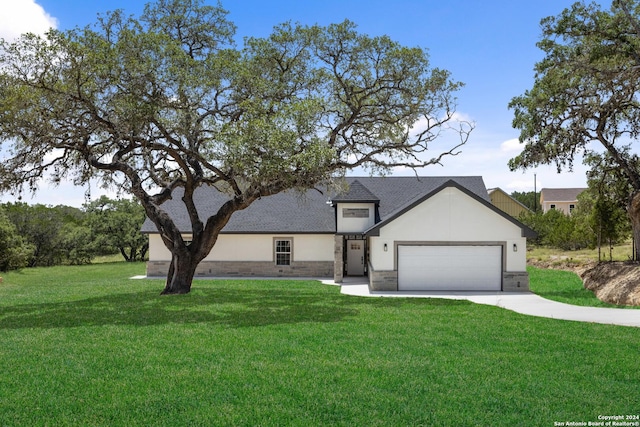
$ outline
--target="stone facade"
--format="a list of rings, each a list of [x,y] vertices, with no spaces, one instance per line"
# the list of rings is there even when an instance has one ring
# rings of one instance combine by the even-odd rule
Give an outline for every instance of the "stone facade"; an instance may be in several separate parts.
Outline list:
[[[503,272],[502,289],[505,292],[525,292],[529,291],[529,276],[527,272]]]
[[[146,265],[146,269],[147,277],[161,277],[166,276],[168,271],[170,261],[148,261]]]
[[[330,261],[310,261],[294,262],[289,266],[279,266],[272,262],[224,261],[203,261],[198,266],[194,277],[332,277],[334,273],[334,263]],[[170,261],[149,261],[147,264],[147,277],[162,277],[167,275]]]
[[[295,262],[290,266],[278,266],[271,262],[221,261],[203,261],[197,268],[195,277],[328,277],[334,277],[334,282],[339,283],[343,281],[343,268],[341,262]],[[396,270],[382,271],[374,271],[369,264],[369,290],[374,291],[398,291],[398,274]],[[529,277],[527,272],[503,272],[502,291],[507,292],[529,292]],[[147,266],[147,277],[166,277],[170,261],[148,261]],[[341,249],[339,254],[337,248],[342,248],[340,236],[340,246],[336,237],[336,260],[342,260]]]
[[[376,271],[371,268],[369,264],[369,287],[370,291],[398,291],[398,274],[396,270],[384,271]],[[527,272],[503,272],[502,289],[503,292],[529,292],[529,276]]]
[[[335,238],[334,247],[334,273],[333,275],[335,283],[342,283],[344,276],[344,260],[343,262],[344,246],[343,238],[340,234],[333,237]]]
[[[396,270],[382,271],[374,271],[369,263],[369,287],[370,291],[398,291],[398,274]]]

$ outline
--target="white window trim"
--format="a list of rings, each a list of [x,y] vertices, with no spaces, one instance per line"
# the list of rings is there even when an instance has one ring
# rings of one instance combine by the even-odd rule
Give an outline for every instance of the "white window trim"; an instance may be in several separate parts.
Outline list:
[[[293,237],[273,237],[273,261],[276,266],[284,267],[291,266],[293,262],[294,256],[294,252]],[[278,252],[278,241],[289,241],[289,264],[278,264],[278,254],[287,254],[287,252]]]

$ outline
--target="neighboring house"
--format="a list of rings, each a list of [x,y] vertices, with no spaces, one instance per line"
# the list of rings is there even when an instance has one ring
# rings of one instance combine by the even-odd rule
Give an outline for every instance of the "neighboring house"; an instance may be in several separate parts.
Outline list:
[[[540,203],[543,213],[545,213],[553,209],[561,211],[568,215],[572,213],[573,209],[577,206],[578,200],[578,195],[588,188],[543,188],[540,193]]]
[[[336,282],[342,282],[345,276],[367,276],[371,290],[517,291],[528,290],[528,276],[526,270],[526,237],[535,237],[535,232],[491,204],[482,177],[361,177],[346,179],[346,187],[340,194],[332,194],[327,189],[311,190],[304,193],[289,191],[257,200],[247,209],[234,213],[208,257],[199,264],[196,276],[250,276],[333,277]],[[152,222],[147,219],[141,231],[149,234],[149,261],[147,267],[147,276],[166,276],[171,257]],[[202,187],[197,190],[195,199],[203,218],[213,214],[228,197],[211,187]],[[163,206],[189,240],[190,226],[178,189],[172,200],[167,201]]]
[[[525,205],[515,199],[499,188],[495,188],[493,189],[488,189],[488,194],[490,198],[492,204],[504,212],[512,216],[517,218],[523,213],[531,211]]]

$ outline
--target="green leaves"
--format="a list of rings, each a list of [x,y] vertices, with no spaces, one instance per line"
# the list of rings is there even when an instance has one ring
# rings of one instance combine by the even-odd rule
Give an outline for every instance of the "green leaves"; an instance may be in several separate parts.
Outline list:
[[[386,172],[396,166],[417,168],[436,163],[465,143],[472,124],[459,131],[461,140],[450,150],[423,160],[421,155],[454,117],[456,92],[462,84],[451,80],[448,71],[431,68],[425,49],[400,45],[387,37],[371,37],[357,32],[355,24],[348,21],[323,27],[281,24],[266,38],[248,38],[239,49],[234,43],[235,28],[220,5],[210,6],[199,0],[159,0],[146,6],[142,17],[128,17],[121,10],[102,15],[95,25],[64,32],[52,30],[44,39],[34,35],[0,45],[0,141],[6,141],[12,151],[0,160],[0,189],[19,191],[26,185],[34,191],[43,177],[56,182],[66,178],[83,185],[93,179],[132,193],[141,201],[146,212],[170,242],[181,242],[179,231],[160,206],[177,186],[185,187],[184,199],[194,230],[206,229],[189,249],[200,258],[207,255],[215,241],[215,237],[234,211],[248,207],[254,200],[292,188],[309,188],[358,166]],[[196,187],[212,184],[229,190],[230,201],[211,222],[201,219],[191,196]],[[420,120],[420,130],[412,130]]]
[[[509,107],[514,110],[513,126],[521,131],[520,140],[527,143],[523,153],[509,162],[510,168],[525,168],[542,164],[555,163],[559,170],[572,167],[574,156],[592,142],[600,142],[607,151],[616,157],[629,178],[639,186],[638,173],[629,163],[622,147],[628,140],[638,137],[640,126],[640,113],[637,96],[636,83],[640,75],[637,65],[640,52],[640,34],[636,31],[639,16],[625,13],[622,9],[614,7],[610,12],[601,11],[597,6],[577,3],[557,16],[542,20],[543,38],[538,45],[545,53],[545,58],[536,65],[536,80],[533,88],[511,101]]]
[[[144,15],[138,20],[119,11],[107,13],[94,25],[65,32],[51,31],[45,40],[33,35],[2,47],[0,139],[15,141],[16,155],[4,160],[14,177],[2,181],[14,189],[30,179],[32,186],[53,167],[83,183],[94,175],[113,184],[113,172],[121,172],[140,198],[148,188],[163,189],[185,182],[192,186],[224,180],[234,187],[239,183],[264,183],[279,170],[293,171],[292,179],[277,188],[311,184],[352,167],[369,165],[384,168],[399,166],[421,167],[431,162],[420,161],[414,154],[425,150],[440,128],[453,117],[454,93],[460,86],[445,70],[431,69],[425,49],[404,47],[385,36],[371,37],[358,33],[354,23],[347,21],[325,27],[282,24],[267,38],[248,38],[243,48],[235,49],[232,39],[235,29],[220,6],[209,6],[198,0],[161,0],[146,7]],[[429,130],[411,135],[409,130],[419,119],[430,119]],[[50,165],[41,161],[60,148],[67,153]],[[296,183],[295,172],[305,177]],[[37,156],[28,153],[39,146]]]
[[[85,204],[86,221],[95,239],[99,240],[101,249],[110,248],[120,252],[126,261],[131,262],[143,260],[148,248],[148,236],[141,234],[140,230],[145,219],[145,213],[143,208],[137,200],[123,199],[114,200],[102,195],[98,200]]]
[[[31,245],[27,244],[18,232],[15,226],[4,213],[3,209],[0,209],[0,271],[5,271],[19,269],[27,266],[29,260],[33,253],[34,249]]]

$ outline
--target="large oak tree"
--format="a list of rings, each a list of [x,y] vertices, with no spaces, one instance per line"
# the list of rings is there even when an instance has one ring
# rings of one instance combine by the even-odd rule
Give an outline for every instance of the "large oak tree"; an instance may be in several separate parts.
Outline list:
[[[509,107],[515,110],[514,127],[521,130],[520,141],[526,144],[522,153],[509,162],[511,169],[527,168],[542,164],[556,164],[558,171],[572,168],[576,154],[583,153],[586,159],[600,159],[608,165],[616,168],[628,185],[627,211],[632,224],[637,250],[640,243],[640,164],[637,152],[637,140],[640,135],[640,103],[638,97],[640,74],[640,5],[637,0],[615,0],[609,10],[602,10],[595,4],[576,3],[556,17],[542,19],[542,38],[538,45],[546,55],[535,67],[536,74],[533,88],[512,100]],[[602,168],[594,168],[589,178],[596,179],[594,174],[601,173]]]
[[[234,212],[249,207],[254,200],[289,189],[306,189],[341,175],[351,168],[364,167],[376,172],[399,166],[416,168],[439,163],[444,156],[457,154],[458,147],[465,143],[472,126],[455,120],[455,93],[462,85],[452,80],[448,71],[431,67],[425,49],[402,46],[387,37],[372,37],[358,33],[353,23],[347,21],[326,27],[285,24],[276,27],[268,38],[247,38],[239,49],[233,42],[235,28],[220,5],[210,6],[199,0],[162,0],[146,6],[140,18],[127,17],[120,10],[100,16],[95,25],[66,31],[50,31],[44,38],[28,34],[13,42],[0,44],[0,141],[4,141],[0,170],[0,190],[35,189],[43,176],[57,182],[71,179],[79,185],[96,178],[106,185],[115,185],[137,197],[173,255],[164,293],[189,293],[196,265],[211,251],[220,232]],[[178,186],[183,188],[183,200],[191,222],[193,238],[189,245],[161,206]],[[196,188],[210,184],[227,193],[228,199],[213,217],[201,218],[192,199]],[[454,128],[459,138],[439,154],[428,156],[424,153],[445,128]]]

